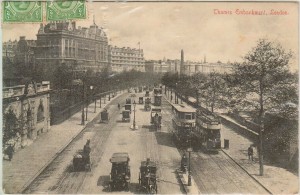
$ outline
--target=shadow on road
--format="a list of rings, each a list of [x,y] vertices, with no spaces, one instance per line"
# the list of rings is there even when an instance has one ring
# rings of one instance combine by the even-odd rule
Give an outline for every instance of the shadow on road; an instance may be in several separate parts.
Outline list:
[[[99,177],[97,182],[97,186],[102,186],[103,188],[103,192],[110,192],[109,185],[110,176],[108,175],[104,175],[106,176],[101,176]]]
[[[156,138],[157,142],[159,145],[163,145],[171,147],[175,147],[175,143],[174,145],[171,134],[166,132],[159,132],[159,131],[155,133]]]

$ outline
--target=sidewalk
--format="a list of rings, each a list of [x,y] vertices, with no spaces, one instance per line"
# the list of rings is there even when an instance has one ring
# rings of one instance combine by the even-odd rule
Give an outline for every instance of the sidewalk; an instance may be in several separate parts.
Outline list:
[[[235,131],[224,125],[222,126],[221,136],[222,140],[226,139],[230,140],[230,144],[229,149],[224,149],[222,150],[253,178],[257,181],[269,191],[273,194],[298,194],[299,190],[299,178],[298,176],[283,168],[278,167],[269,165],[264,165],[264,176],[259,176],[259,165],[258,158],[257,149],[254,149],[254,162],[248,160],[248,153],[247,149],[253,142],[249,139],[235,132]],[[244,128],[247,128],[239,124],[234,120],[227,117],[228,120]]]
[[[81,111],[80,111],[62,123],[57,125],[53,125],[49,131],[40,135],[32,144],[16,152],[13,157],[12,161],[3,160],[2,167],[3,167],[2,184],[3,185],[2,189],[4,193],[21,193],[33,180],[66,146],[86,127],[81,124]],[[98,101],[96,113],[94,113],[94,103],[91,103],[88,108],[88,119],[86,122],[86,124],[95,118],[103,109],[103,108],[113,100],[124,93],[119,93],[118,95],[111,99],[111,101],[106,100],[105,104],[102,98],[102,104],[100,109],[99,106],[99,101]]]
[[[224,125],[223,126],[221,134],[222,139],[226,139],[230,140],[230,144],[229,149],[223,149],[224,152],[229,156],[247,172],[251,176],[255,179],[273,194],[293,194],[298,193],[298,186],[299,178],[295,175],[287,170],[283,168],[268,165],[264,165],[264,175],[259,177],[259,164],[257,150],[258,149],[254,148],[254,161],[248,160],[248,153],[247,149],[253,142],[246,138],[238,134]]]
[[[188,186],[188,173],[181,173],[183,172],[177,169],[176,172],[178,175],[181,182],[186,193],[187,194],[200,194],[199,188],[198,188],[196,183],[193,178],[192,176],[191,179],[191,186]]]

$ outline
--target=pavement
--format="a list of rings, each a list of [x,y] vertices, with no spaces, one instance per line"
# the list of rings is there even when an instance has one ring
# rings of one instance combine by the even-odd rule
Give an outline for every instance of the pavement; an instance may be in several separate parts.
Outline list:
[[[191,177],[191,184],[189,187],[188,182],[188,173],[184,173],[181,171],[177,169],[176,171],[182,184],[184,189],[187,195],[188,194],[200,194],[199,188],[198,187],[192,176]]]
[[[291,172],[286,169],[272,165],[264,165],[264,175],[262,176],[259,175],[259,165],[257,149],[258,148],[254,148],[254,161],[248,159],[248,155],[247,151],[248,147],[254,143],[249,139],[239,134],[225,125],[222,125],[221,137],[223,140],[227,138],[230,142],[229,149],[221,149],[226,154],[233,160],[264,188],[272,194],[299,194],[299,176],[296,174]],[[237,125],[243,126],[234,121]],[[174,103],[174,97],[172,102]],[[233,121],[229,119],[227,120]]]
[[[102,111],[104,107],[110,103],[107,98],[104,104],[103,98],[101,108],[99,108],[99,101],[98,101],[96,113],[94,111],[94,102],[89,105],[87,121],[85,126],[81,125],[81,111],[75,114],[67,120],[60,124],[51,126],[51,129],[47,132],[42,134],[31,144],[23,149],[17,151],[14,155],[12,161],[3,160],[2,165],[3,169],[2,180],[2,187],[3,193],[21,193],[33,180],[38,174],[42,172],[53,159],[85,128],[88,123],[92,120]],[[118,93],[112,100],[116,98],[123,93]]]

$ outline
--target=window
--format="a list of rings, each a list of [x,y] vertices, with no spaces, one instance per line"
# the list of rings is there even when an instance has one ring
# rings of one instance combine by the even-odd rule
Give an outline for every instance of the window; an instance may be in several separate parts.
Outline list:
[[[185,119],[190,120],[192,119],[192,114],[185,114]]]

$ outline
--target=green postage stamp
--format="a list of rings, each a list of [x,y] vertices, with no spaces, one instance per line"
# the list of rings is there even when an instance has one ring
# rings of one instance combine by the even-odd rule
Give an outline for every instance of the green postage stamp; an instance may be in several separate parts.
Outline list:
[[[3,22],[41,22],[43,18],[42,6],[42,2],[32,1],[11,1],[7,2],[3,2],[2,6],[3,8]]]
[[[40,1],[6,1],[2,3],[3,11],[3,22],[43,22],[43,5],[45,2],[46,9],[46,20],[49,21],[70,20],[75,19],[86,19],[86,8],[85,1],[81,0],[80,1],[64,0],[58,1],[50,1],[44,2]]]
[[[85,19],[86,17],[86,12],[85,1],[51,1],[53,2],[48,1],[46,5],[46,17],[47,21],[69,20],[72,19]]]

